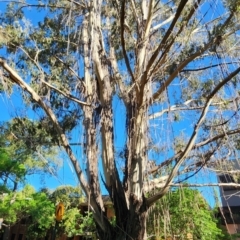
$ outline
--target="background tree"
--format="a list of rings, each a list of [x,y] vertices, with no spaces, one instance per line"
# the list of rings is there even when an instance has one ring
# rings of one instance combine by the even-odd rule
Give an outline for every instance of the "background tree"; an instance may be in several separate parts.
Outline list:
[[[8,122],[0,123],[0,184],[6,189],[16,191],[20,183],[24,185],[27,176],[35,174],[50,176],[56,176],[58,170],[62,163],[56,148],[52,143],[51,139],[42,128],[40,123],[35,122],[24,118],[15,118]]]
[[[64,234],[70,237],[89,232],[94,232],[94,222],[91,213],[82,214],[79,209],[80,205],[84,198],[79,188],[68,186],[63,186],[52,192],[48,191],[44,191],[36,192],[32,186],[27,185],[20,191],[5,193],[0,195],[0,216],[3,218],[5,225],[13,225],[24,221],[27,227],[27,232],[26,234],[28,238],[35,239],[45,237],[55,228],[56,222],[55,215],[56,205],[60,202],[64,203],[65,211],[62,221],[58,224],[57,233],[58,236]]]
[[[12,185],[12,190],[16,190],[17,186],[18,183],[23,181],[26,173],[25,166],[19,161],[14,161],[10,159],[9,154],[5,148],[0,148],[0,171],[1,187],[2,191],[0,192],[6,192],[10,191],[9,187],[10,187],[9,181],[11,181]]]
[[[165,236],[169,236],[173,239],[177,236],[179,240],[181,239],[185,240],[191,235],[195,239],[199,239],[206,240],[210,239],[217,240],[222,239],[223,235],[221,229],[217,225],[217,220],[214,216],[213,212],[210,208],[206,201],[201,195],[199,191],[188,188],[182,188],[175,191],[171,191],[162,198],[163,199],[158,200],[154,208],[151,212],[148,221],[148,231],[150,236],[153,235],[152,239],[165,239]]]
[[[200,0],[193,1],[183,0],[166,1],[156,0],[126,0],[56,1],[52,0],[43,2],[10,2],[0,19],[1,29],[1,42],[5,53],[0,60],[2,87],[8,91],[14,83],[23,90],[23,95],[28,107],[32,108],[55,143],[60,145],[67,153],[72,163],[79,181],[91,207],[96,224],[99,239],[131,239],[138,240],[146,238],[146,222],[148,209],[159,199],[166,194],[172,185],[179,184],[205,167],[214,166],[224,160],[230,160],[237,157],[239,153],[237,146],[239,139],[239,51],[238,45],[239,15],[239,0],[210,1]],[[117,222],[113,225],[107,218],[101,192],[101,180],[104,185],[114,205]],[[82,135],[80,143],[84,157],[77,158],[74,154],[69,141],[75,131]],[[30,23],[27,18],[27,8],[35,9],[39,17],[38,24]],[[160,189],[154,195],[147,197],[154,188]],[[117,149],[120,145],[121,150],[118,155]]]
[[[45,236],[50,227],[54,224],[55,218],[55,206],[52,201],[48,199],[48,196],[44,193],[39,192],[35,192],[34,188],[28,185],[27,184],[23,190],[6,194],[1,194],[0,205],[0,214],[4,221],[5,225],[10,225],[18,223],[22,220],[25,220],[25,223],[28,224],[28,230],[27,235],[31,237],[41,237]]]

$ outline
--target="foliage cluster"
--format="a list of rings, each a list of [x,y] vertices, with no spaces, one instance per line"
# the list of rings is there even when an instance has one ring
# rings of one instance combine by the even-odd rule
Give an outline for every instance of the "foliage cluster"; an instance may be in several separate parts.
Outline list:
[[[39,192],[35,192],[34,188],[28,185],[22,190],[17,192],[2,193],[0,201],[1,202],[0,207],[0,214],[6,224],[11,224],[19,223],[21,220],[25,220],[26,223],[29,223],[29,227],[28,232],[29,236],[34,237],[38,236],[40,237],[45,236],[46,231],[50,228],[54,220],[54,212],[55,210],[54,203],[50,201],[45,193]]]
[[[77,189],[66,185],[66,191],[64,191],[64,186],[51,193],[45,191],[35,192],[34,188],[28,185],[21,190],[21,191],[5,193],[1,194],[0,205],[0,216],[4,219],[4,223],[11,225],[18,223],[24,220],[28,227],[27,236],[33,239],[38,238],[45,237],[48,231],[55,227],[55,214],[56,204],[58,204],[60,199],[64,201],[65,211],[62,221],[58,225],[58,234],[65,234],[70,237],[87,232],[94,232],[94,225],[91,213],[84,215],[80,213],[77,203],[81,201],[81,196],[77,197],[78,201],[70,196],[69,193],[76,194],[81,192]]]
[[[16,191],[20,183],[23,184],[27,175],[38,174],[42,176],[56,175],[58,170],[61,165],[61,159],[55,146],[52,146],[51,140],[46,133],[41,127],[39,123],[26,118],[22,118],[14,118],[8,122],[2,122],[0,125],[0,186]]]
[[[186,240],[189,234],[195,239],[208,240],[219,240],[224,236],[221,230],[217,224],[217,219],[214,218],[213,212],[209,207],[205,199],[201,195],[199,191],[188,188],[184,188],[182,189],[178,189],[170,192],[165,196],[157,202],[149,217],[148,222],[149,235],[155,236],[152,239],[169,236],[173,238],[176,237],[180,240]]]

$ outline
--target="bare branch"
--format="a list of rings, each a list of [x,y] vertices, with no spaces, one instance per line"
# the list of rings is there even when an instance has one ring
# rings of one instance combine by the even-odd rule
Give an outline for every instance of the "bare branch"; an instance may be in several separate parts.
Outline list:
[[[149,32],[151,27],[153,16],[153,10],[155,2],[155,0],[151,0],[149,1],[148,12],[146,24],[145,31],[145,39],[149,34]]]
[[[217,169],[208,168],[208,170],[218,173],[231,174],[231,175],[234,174],[240,174],[240,170],[229,170],[219,169],[221,170]]]
[[[174,17],[171,24],[163,38],[161,42],[158,46],[157,48],[150,59],[146,68],[145,73],[143,78],[144,80],[147,76],[150,69],[152,65],[156,59],[159,53],[163,46],[165,46],[166,43],[169,37],[172,33],[172,31],[179,18],[181,15],[181,13],[183,10],[188,1],[189,0],[181,0],[177,9]],[[142,81],[145,82],[145,80]]]
[[[172,106],[161,111],[162,112],[155,113],[150,115],[149,117],[150,121],[151,119],[155,119],[161,117],[163,114],[168,113],[172,111],[180,111],[197,110],[202,109],[204,106],[189,107],[185,107],[189,104],[197,100],[193,99],[185,101],[183,104],[180,105],[184,105],[186,106],[174,105]],[[220,103],[216,103],[217,106]]]
[[[188,107],[186,106],[195,101],[198,101],[195,99],[191,99],[186,101],[180,105],[174,105],[168,108],[164,109],[160,112],[154,113],[150,115],[149,114],[149,119],[155,119],[161,117],[163,114],[168,113],[172,111],[188,111],[199,110],[204,108],[204,104],[203,106],[198,106]],[[226,104],[227,103],[225,102],[230,103],[236,100],[237,99],[232,99],[228,100],[224,100],[226,101],[212,103],[211,106],[217,106]]]
[[[172,21],[174,17],[173,15],[171,16],[164,21],[159,24],[156,25],[151,28],[151,33],[155,32],[157,30],[166,24]]]
[[[25,91],[29,93],[34,101],[39,104],[51,120],[56,130],[57,131],[62,142],[62,145],[69,156],[76,172],[83,189],[88,197],[89,193],[88,185],[85,178],[84,174],[79,165],[77,160],[74,155],[72,151],[69,143],[64,133],[59,124],[55,115],[51,109],[51,108],[47,106],[41,98],[29,85],[25,83],[21,77],[8,65],[4,59],[0,58],[0,64],[4,70],[8,72],[10,80],[14,83],[18,85]]]
[[[192,164],[193,165],[188,166],[182,170],[177,173],[178,176],[191,172],[194,172],[189,176],[178,182],[179,183],[185,181],[190,178],[197,174],[203,167],[207,165],[211,158],[218,148],[219,146],[213,150],[201,156],[202,162],[201,160]],[[146,192],[150,192],[154,189],[158,188],[162,188],[166,182],[169,176],[170,175],[165,175],[167,176],[161,176],[149,181],[150,182],[145,183],[144,188],[144,189]]]
[[[41,79],[41,83],[42,82],[50,88],[54,90],[67,98],[81,105],[82,106],[91,106],[91,104],[81,101],[79,99],[68,93],[64,92],[61,90],[57,88],[45,81]]]
[[[181,62],[177,68],[168,78],[157,91],[153,94],[153,98],[156,99],[161,95],[175,78],[184,67],[196,58],[198,57],[212,45],[213,43],[211,40],[209,43],[205,44],[205,46],[200,49],[200,50],[193,54],[184,61],[182,63]],[[215,39],[215,43],[217,40],[218,39]]]
[[[188,72],[201,71],[216,67],[224,65],[231,65],[235,63],[239,63],[239,61],[232,61],[234,62],[227,63],[223,63],[212,65],[207,66],[205,67],[194,69],[184,69],[179,72]]]
[[[158,165],[147,171],[147,174],[152,174],[156,172],[160,169],[165,166],[168,166],[170,164],[179,157],[182,153],[182,151],[180,151],[177,153],[172,157],[166,160]]]
[[[221,134],[215,136],[211,138],[209,138],[201,142],[196,144],[194,147],[194,149],[201,147],[210,143],[217,140],[229,135],[233,135],[239,133],[240,133],[240,128],[236,129],[235,129],[227,131]]]
[[[187,58],[186,60],[179,64],[179,65],[177,68],[168,78],[157,91],[153,94],[153,98],[156,99],[162,94],[175,78],[187,65],[195,59],[200,56],[209,48],[214,45],[220,44],[219,43],[219,36],[217,36],[212,39],[206,44],[198,51]],[[234,32],[229,32],[231,33],[228,33],[223,36],[221,36],[221,41],[225,40],[229,36]],[[222,27],[223,29],[223,26],[227,25],[227,24],[233,16],[232,17],[232,13],[227,20],[225,22]]]
[[[234,183],[215,183],[199,184],[184,184],[186,183],[179,184],[175,184],[173,183],[169,185],[172,187],[214,187],[212,186],[221,187],[234,187],[239,188],[240,186],[240,184]]]
[[[55,87],[49,83],[43,80],[44,76],[45,73],[43,69],[39,64],[37,61],[37,58],[40,51],[37,51],[35,58],[32,58],[25,49],[21,46],[16,46],[17,47],[23,51],[26,55],[37,67],[43,76],[43,77],[40,78],[40,81],[52,89],[61,94],[67,98],[81,105],[82,106],[89,106],[91,105],[87,103],[79,100],[79,99],[70,94],[63,91]],[[71,67],[68,67],[73,74],[80,80],[81,80],[77,74]],[[55,57],[55,58],[65,65],[66,65],[61,59],[56,56]],[[81,84],[85,87],[84,83],[81,81]],[[16,45],[12,45],[14,46]]]
[[[172,170],[167,181],[166,181],[165,185],[159,193],[153,196],[148,199],[148,204],[151,205],[157,200],[163,196],[169,188],[169,183],[170,185],[173,179],[176,175],[178,170],[188,154],[192,149],[194,147],[194,143],[196,139],[201,125],[205,119],[207,113],[215,95],[220,89],[230,81],[231,81],[233,77],[237,75],[240,71],[240,67],[226,77],[223,81],[218,84],[208,97],[205,106],[197,123],[194,128],[194,130],[185,148],[185,149],[178,160],[176,164]]]
[[[141,87],[142,89],[147,81],[148,74],[150,77],[158,66],[160,61],[165,59],[168,53],[176,38],[182,31],[186,25],[190,20],[197,8],[201,0],[196,0],[198,1],[194,4],[186,18],[181,22],[184,22],[184,24],[182,23],[180,28],[173,38],[170,41],[168,45],[167,42],[169,38],[172,34],[175,25],[180,17],[183,10],[188,1],[182,0],[179,5],[173,20],[162,40],[153,54],[150,59],[144,73],[142,77],[141,83],[142,87]],[[164,50],[161,56],[153,67],[152,66],[157,58],[160,52],[164,47]],[[164,87],[163,90],[167,89],[165,87],[169,84],[170,84],[172,80],[168,79],[163,86]],[[156,99],[157,95],[154,94],[152,99]],[[177,76],[178,72],[177,73],[173,78],[173,79]],[[162,87],[161,86],[159,90],[162,89]],[[149,73],[150,69],[152,71]]]
[[[120,21],[121,31],[121,44],[124,57],[127,69],[131,77],[133,82],[135,81],[135,80],[130,64],[127,54],[125,46],[125,39],[124,35],[125,23],[125,0],[122,0],[121,11]]]
[[[195,146],[191,149],[193,150],[204,146],[217,140],[224,138],[226,136],[233,135],[239,133],[240,133],[240,128],[238,129],[231,130],[229,131],[224,132],[226,133],[220,134],[211,138],[209,138],[205,140],[194,145]],[[178,159],[181,154],[182,154],[182,150],[181,150],[172,157],[166,160],[160,164],[151,169],[146,172],[149,174],[153,174],[163,167],[166,166],[167,166],[173,162],[174,160]]]

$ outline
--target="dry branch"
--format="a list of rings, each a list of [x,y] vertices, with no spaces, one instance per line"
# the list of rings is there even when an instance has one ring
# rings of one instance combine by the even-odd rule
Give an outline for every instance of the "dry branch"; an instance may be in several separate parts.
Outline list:
[[[96,216],[96,220],[98,221],[100,226],[104,229],[104,227],[102,223],[101,222],[101,215],[95,203],[95,199],[92,199],[92,198],[89,191],[89,186],[86,180],[83,172],[76,158],[73,153],[70,145],[62,129],[59,124],[57,119],[54,113],[51,108],[47,106],[38,94],[26,83],[23,80],[18,74],[15,70],[10,67],[3,58],[0,58],[0,64],[5,71],[9,74],[9,79],[14,83],[18,85],[25,91],[30,94],[34,102],[35,102],[40,105],[45,112],[51,120],[59,136],[62,143],[62,145],[69,157],[71,161],[82,188],[87,196],[90,200],[90,204],[94,207],[94,211]]]
[[[180,157],[177,161],[176,165],[173,168],[164,186],[161,191],[148,199],[148,204],[151,205],[157,200],[162,197],[169,188],[169,186],[176,175],[178,171],[178,170],[184,161],[187,156],[194,146],[194,143],[197,137],[201,125],[205,119],[206,116],[210,106],[216,93],[225,85],[235,77],[240,71],[240,67],[230,74],[222,81],[217,85],[208,97],[203,110],[196,125],[195,124],[194,130],[183,152]]]

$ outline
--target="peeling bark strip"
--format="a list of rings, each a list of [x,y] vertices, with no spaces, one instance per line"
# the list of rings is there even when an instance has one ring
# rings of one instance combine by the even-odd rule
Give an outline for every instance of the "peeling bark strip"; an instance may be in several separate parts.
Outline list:
[[[14,14],[14,9],[8,13],[5,24],[0,33],[7,36],[3,43],[11,55],[7,61],[0,57],[1,80],[9,80],[29,94],[29,102],[37,103],[43,110],[55,129],[62,144],[72,163],[93,214],[99,240],[147,240],[146,223],[149,208],[160,198],[166,194],[172,186],[183,187],[182,181],[195,174],[203,168],[213,168],[224,159],[234,159],[236,152],[240,129],[237,118],[239,114],[239,75],[240,69],[238,55],[239,47],[234,43],[239,42],[239,37],[236,33],[239,29],[238,19],[239,9],[238,0],[232,0],[225,13],[212,19],[205,18],[205,4],[212,9],[216,5],[204,0],[189,1],[133,0],[110,0],[73,1],[61,2],[53,0],[46,8],[51,10],[51,14],[32,31],[25,32],[8,23],[17,21],[18,14]],[[67,138],[70,134],[61,127],[62,115],[66,114],[70,119],[74,116],[66,113],[73,110],[77,112],[80,119],[75,119],[82,133],[83,161],[75,157]],[[113,204],[116,218],[114,224],[108,220],[101,189],[103,183]],[[40,81],[48,90],[50,97],[44,97],[36,86]],[[60,99],[60,104],[68,107],[57,108],[55,98]],[[228,186],[228,184],[213,184],[213,186]],[[185,126],[185,118],[192,123]],[[119,149],[119,144],[124,145],[126,149]],[[119,137],[119,130],[125,134]],[[206,183],[192,186],[206,186]],[[29,85],[24,79],[30,79]],[[47,68],[47,74],[42,70]],[[18,26],[26,24],[22,22]]]

